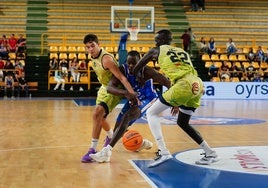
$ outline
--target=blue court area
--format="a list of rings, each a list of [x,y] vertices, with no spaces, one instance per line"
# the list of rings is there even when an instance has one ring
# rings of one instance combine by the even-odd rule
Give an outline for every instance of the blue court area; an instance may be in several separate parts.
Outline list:
[[[173,154],[174,158],[154,168],[148,168],[147,165],[152,161],[148,160],[132,160],[131,163],[148,182],[152,187],[167,188],[173,188],[177,187],[184,188],[249,188],[253,187],[260,188],[267,188],[268,182],[268,147],[262,147],[257,146],[253,147],[236,147],[216,148],[217,153],[219,153],[221,157],[220,161],[211,165],[199,166],[193,163],[200,158],[199,150],[192,150]],[[247,153],[241,153],[241,151],[246,151]]]

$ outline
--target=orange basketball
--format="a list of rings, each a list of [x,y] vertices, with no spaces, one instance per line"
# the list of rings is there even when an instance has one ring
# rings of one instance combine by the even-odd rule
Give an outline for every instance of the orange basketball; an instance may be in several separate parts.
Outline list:
[[[127,130],[129,131],[125,132],[122,138],[122,141],[123,145],[125,148],[126,149],[130,151],[135,151],[141,147],[143,142],[143,138],[141,134],[137,131],[133,130]]]

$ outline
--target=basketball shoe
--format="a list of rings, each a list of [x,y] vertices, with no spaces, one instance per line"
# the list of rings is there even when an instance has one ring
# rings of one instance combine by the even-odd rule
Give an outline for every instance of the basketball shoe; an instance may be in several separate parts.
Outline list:
[[[82,157],[81,162],[86,163],[92,162],[93,161],[91,157],[89,155],[91,154],[95,154],[97,152],[94,148],[90,148],[88,152]]]
[[[139,149],[135,150],[138,152],[144,149],[148,150],[152,148],[153,147],[153,143],[146,139],[143,139],[143,141],[142,145]]]
[[[160,151],[162,150],[158,150],[156,153],[156,156],[153,162],[148,165],[149,168],[158,166],[159,165],[169,160],[170,159],[174,158],[173,157],[169,152],[170,151],[162,152]]]
[[[105,147],[109,145],[111,141],[111,137],[110,139],[107,135],[106,138],[105,138],[103,147]]]
[[[201,165],[208,165],[212,163],[216,162],[220,160],[218,156],[215,151],[214,151],[209,154],[203,153],[200,155],[206,155],[198,161],[195,162],[196,164]]]
[[[109,145],[108,147],[104,147],[100,152],[94,154],[90,154],[89,157],[90,157],[94,160],[100,163],[106,162],[110,162],[110,158],[112,154],[111,149],[110,151]]]

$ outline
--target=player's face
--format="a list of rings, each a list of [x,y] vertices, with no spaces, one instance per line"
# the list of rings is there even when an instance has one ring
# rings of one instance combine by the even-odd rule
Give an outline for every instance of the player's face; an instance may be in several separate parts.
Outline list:
[[[95,42],[89,42],[85,44],[86,46],[87,51],[90,53],[93,58],[97,57],[99,55],[100,49],[99,44]]]
[[[155,40],[156,44],[157,47],[161,45],[161,36],[157,33],[155,36]]]
[[[127,58],[127,62],[129,70],[130,73],[133,74],[133,70],[135,66],[139,60],[139,57],[135,56],[128,56]]]

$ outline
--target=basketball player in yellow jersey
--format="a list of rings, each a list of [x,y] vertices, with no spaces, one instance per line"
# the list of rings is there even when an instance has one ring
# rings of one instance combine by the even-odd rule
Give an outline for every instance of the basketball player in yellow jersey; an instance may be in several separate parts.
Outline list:
[[[81,161],[86,163],[92,161],[91,157],[88,155],[96,153],[96,150],[102,127],[107,132],[107,136],[104,144],[106,147],[109,143],[113,135],[113,132],[110,126],[106,120],[107,115],[111,112],[120,101],[122,98],[108,93],[107,90],[107,86],[113,75],[121,82],[128,92],[127,96],[124,97],[133,102],[136,102],[136,95],[134,91],[125,76],[120,72],[118,63],[115,59],[114,56],[105,51],[104,49],[100,48],[98,38],[95,34],[89,34],[84,37],[84,43],[88,51],[91,55],[92,59],[92,67],[97,75],[98,79],[101,84],[101,86],[97,94],[96,107],[93,113],[93,121],[92,140],[91,145],[87,153],[82,157]]]
[[[165,92],[162,95],[147,111],[147,118],[150,129],[156,141],[158,148],[158,152],[156,153],[156,157],[153,162],[148,165],[148,167],[154,167],[168,160],[173,158],[169,151],[166,147],[161,128],[159,113],[173,106],[172,114],[174,115],[178,113],[177,123],[204,151],[204,157],[196,162],[196,164],[207,165],[219,160],[219,159],[215,151],[213,151],[197,130],[189,124],[191,116],[196,109],[196,108],[200,106],[202,96],[204,91],[202,82],[193,66],[188,53],[186,53],[183,49],[171,46],[172,36],[171,32],[168,30],[161,30],[157,32],[155,37],[156,47],[150,49],[148,53],[143,56],[143,57],[135,67],[133,72],[139,76],[139,70],[151,60],[157,60],[161,69],[166,76],[170,79],[172,86]],[[177,109],[173,107],[179,107],[179,113]]]

